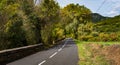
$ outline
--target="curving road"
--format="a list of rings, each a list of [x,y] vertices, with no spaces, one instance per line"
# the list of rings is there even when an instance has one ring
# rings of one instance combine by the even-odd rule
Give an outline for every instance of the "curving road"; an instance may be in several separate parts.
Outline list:
[[[55,47],[48,50],[45,50],[29,56],[24,58],[8,64],[6,65],[77,65],[79,59],[78,58],[78,52],[77,47],[73,40],[69,38],[70,39],[67,39],[61,42],[61,44]]]

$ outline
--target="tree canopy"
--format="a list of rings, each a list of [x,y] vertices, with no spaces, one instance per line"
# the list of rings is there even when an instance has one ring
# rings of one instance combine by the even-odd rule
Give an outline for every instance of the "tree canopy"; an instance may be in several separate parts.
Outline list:
[[[18,47],[35,44],[43,43],[44,46],[50,46],[56,44],[55,42],[61,39],[69,37],[81,40],[82,41],[114,41],[119,40],[120,35],[118,34],[120,33],[119,28],[119,20],[120,16],[117,16],[113,18],[108,18],[104,17],[100,19],[99,19],[99,15],[97,20],[97,23],[93,23],[93,16],[91,15],[92,13],[90,10],[83,5],[75,4],[69,4],[63,8],[60,8],[59,4],[54,0],[41,0],[39,4],[35,4],[35,1],[33,0],[0,0],[0,50]],[[106,19],[103,19],[104,18]],[[99,21],[100,20],[100,23]],[[112,29],[113,28],[115,29]],[[108,39],[109,38],[111,39]]]

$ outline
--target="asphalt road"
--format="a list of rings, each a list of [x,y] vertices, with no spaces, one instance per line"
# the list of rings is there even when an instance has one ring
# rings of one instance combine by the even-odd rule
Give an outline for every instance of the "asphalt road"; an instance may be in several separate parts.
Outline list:
[[[78,54],[77,47],[73,40],[71,39],[67,39],[63,41],[61,41],[63,42],[59,45],[55,47],[48,50],[45,50],[29,56],[24,58],[8,64],[6,65],[79,65],[77,64],[78,62]]]

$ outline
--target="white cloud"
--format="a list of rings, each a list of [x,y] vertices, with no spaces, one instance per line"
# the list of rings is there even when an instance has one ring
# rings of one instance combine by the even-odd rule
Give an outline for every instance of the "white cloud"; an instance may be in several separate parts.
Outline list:
[[[110,2],[120,2],[120,0],[107,0]]]
[[[112,17],[118,15],[120,15],[120,0],[109,0],[109,2],[113,3],[112,6],[111,10],[108,11],[107,15],[111,16]]]
[[[119,13],[118,11],[111,11],[107,14],[111,17],[115,16],[120,14]]]
[[[108,15],[112,17],[118,15],[120,15],[120,6],[118,10],[118,8],[114,8],[114,9],[109,11],[107,14]]]

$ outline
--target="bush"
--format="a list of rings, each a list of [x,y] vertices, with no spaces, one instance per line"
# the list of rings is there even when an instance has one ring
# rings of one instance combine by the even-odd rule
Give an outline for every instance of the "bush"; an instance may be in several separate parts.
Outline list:
[[[100,41],[109,41],[109,35],[105,33],[100,33],[99,36]]]
[[[81,36],[78,38],[82,41],[91,41],[92,38],[93,40],[93,36],[89,35],[87,36]]]
[[[5,26],[5,30],[4,31],[6,32],[4,32],[7,36],[7,38],[9,42],[8,48],[13,48],[17,47],[26,46],[27,44],[26,43],[25,32],[22,27],[23,26],[23,22],[21,16],[20,18],[18,14],[14,14],[16,15],[12,15],[14,16],[9,20]]]
[[[8,48],[9,43],[7,35],[2,31],[0,31],[0,50],[3,50]]]
[[[120,41],[120,35],[119,37],[118,33],[102,33],[94,32],[88,35],[79,36],[78,39],[82,41]]]
[[[99,38],[100,41],[119,41],[119,37],[117,33],[100,33],[98,38]]]
[[[93,32],[89,35],[92,35],[94,37],[98,37],[99,35],[99,33],[97,32]]]
[[[111,33],[109,39],[110,37],[110,41],[118,41],[119,39],[119,37],[117,33]]]

